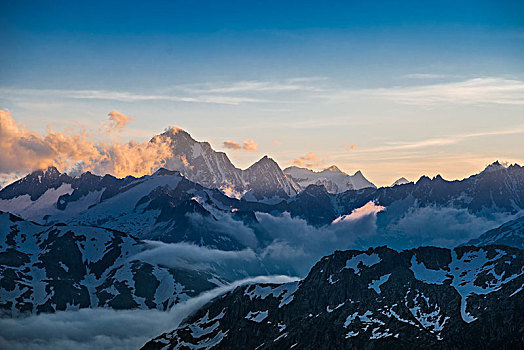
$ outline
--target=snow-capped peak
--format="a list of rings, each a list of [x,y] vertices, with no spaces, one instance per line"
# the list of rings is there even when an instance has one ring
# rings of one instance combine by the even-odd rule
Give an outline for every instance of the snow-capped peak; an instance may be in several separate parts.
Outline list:
[[[322,172],[335,172],[344,173],[335,165],[331,165],[331,166],[323,170]]]
[[[393,187],[397,185],[401,185],[410,183],[410,181],[403,177],[402,177],[398,179],[394,182],[393,183],[390,187]]]
[[[247,169],[243,170],[235,167],[225,153],[215,151],[208,142],[199,142],[192,138],[190,134],[183,130],[171,128],[160,135],[155,136],[151,142],[167,142],[171,149],[173,156],[166,161],[165,168],[171,170],[178,171],[188,179],[205,187],[221,189],[227,188],[230,193],[250,193],[251,197],[256,199],[270,197],[287,198],[296,194],[296,185],[284,175],[277,163],[266,155]]]

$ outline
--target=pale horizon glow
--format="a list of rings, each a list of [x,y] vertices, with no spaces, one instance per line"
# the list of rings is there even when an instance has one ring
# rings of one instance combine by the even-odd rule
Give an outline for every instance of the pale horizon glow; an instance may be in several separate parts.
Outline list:
[[[390,142],[381,146],[361,149],[354,158],[356,163],[363,166],[350,170],[345,168],[343,159],[347,157],[346,153],[355,151],[358,147],[351,147],[340,153],[336,153],[323,158],[312,152],[292,160],[282,161],[269,152],[260,152],[254,139],[246,139],[242,143],[228,140],[224,141],[222,145],[211,145],[216,151],[225,152],[236,166],[240,168],[237,155],[245,152],[256,153],[256,157],[250,157],[252,161],[241,168],[247,168],[264,155],[275,158],[283,170],[289,166],[297,166],[319,171],[335,165],[345,172],[351,175],[360,169],[368,179],[378,186],[388,186],[401,176],[415,182],[422,176],[434,177],[439,174],[448,180],[462,179],[480,172],[488,165],[496,161],[506,164],[523,164],[522,159],[484,158],[476,158],[472,155],[443,156],[424,159],[425,154],[416,153],[404,155],[405,150],[436,148],[457,144],[472,138],[484,138],[492,136],[517,135],[524,134],[524,126],[517,128],[451,135],[439,138],[409,142]],[[77,161],[85,162],[93,157],[98,157],[109,152],[116,152],[122,157],[126,154],[133,155],[134,167],[139,166],[145,170],[139,172],[126,170],[126,166],[118,164],[128,160],[116,158],[113,168],[101,168],[95,165],[84,168],[100,175],[107,173],[120,177],[131,175],[138,176],[150,174],[162,165],[154,157],[162,158],[168,156],[168,150],[163,148],[153,149],[145,146],[152,137],[145,138],[139,142],[130,140],[124,142],[116,141],[111,144],[109,139],[97,145],[96,140],[101,137],[114,136],[112,130],[123,131],[129,122],[136,120],[136,117],[130,117],[114,109],[108,114],[109,120],[113,123],[107,135],[99,134],[91,135],[70,130],[63,132],[54,131],[48,127],[46,132],[40,135],[13,119],[9,111],[0,111],[0,130],[3,136],[0,140],[4,149],[12,148],[5,144],[10,133],[16,140],[35,136],[55,149],[60,146],[70,148],[74,143],[76,148],[56,157],[62,163],[52,163],[53,156],[45,157],[39,162],[28,163],[26,171],[19,169],[11,171],[0,168],[0,183],[6,185],[32,171],[54,165],[64,172],[70,172]],[[391,164],[404,164],[403,172],[391,177],[392,172],[388,171],[384,180],[380,181],[372,175],[384,173],[383,167]],[[152,155],[151,163],[138,162],[143,153]],[[9,154],[14,154],[19,162],[23,160],[23,155],[15,151]],[[409,168],[414,158],[418,160],[419,168]],[[275,139],[270,146],[281,146]],[[2,158],[6,165],[9,161],[3,155]],[[71,159],[72,163],[67,163],[64,159]],[[177,126],[173,130],[184,129]],[[108,148],[104,151],[101,147]],[[114,169],[108,171],[102,169]],[[201,142],[207,140],[196,140]]]

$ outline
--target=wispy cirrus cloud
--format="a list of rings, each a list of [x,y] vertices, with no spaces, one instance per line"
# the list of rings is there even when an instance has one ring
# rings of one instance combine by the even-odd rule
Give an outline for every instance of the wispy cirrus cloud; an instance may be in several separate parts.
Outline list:
[[[15,89],[1,88],[0,93],[20,96],[43,97],[53,97],[74,99],[97,100],[106,100],[127,102],[162,101],[177,102],[200,103],[215,104],[236,105],[244,103],[266,103],[271,101],[258,98],[245,96],[208,95],[188,96],[161,94],[142,94],[125,91],[95,90],[69,90],[47,89]]]
[[[486,78],[476,78],[456,82],[400,87],[386,88],[364,91],[360,92],[365,94],[367,93],[379,97],[388,99],[399,103],[412,105],[433,106],[444,103],[461,104],[494,104],[517,105],[524,105],[524,82],[517,80],[492,77]]]
[[[524,81],[497,77],[480,77],[457,81],[458,76],[426,73],[405,74],[403,78],[414,80],[455,80],[444,82],[406,85],[383,88],[361,89],[336,88],[327,78],[317,77],[308,77],[279,80],[245,80],[229,82],[210,82],[187,85],[177,85],[157,90],[153,93],[140,93],[129,91],[99,90],[22,89],[0,88],[1,94],[31,97],[53,97],[73,99],[98,100],[107,100],[127,102],[161,101],[195,103],[235,105],[251,103],[302,102],[306,103],[313,98],[333,103],[350,102],[356,99],[366,98],[387,100],[403,104],[431,107],[442,103],[461,104],[491,104],[524,105]]]
[[[197,84],[186,86],[175,86],[171,89],[185,91],[193,93],[204,93],[208,94],[223,93],[256,93],[305,91],[322,91],[324,90],[315,84],[319,81],[326,80],[326,78],[320,77],[302,77],[300,78],[293,78],[280,81],[267,81],[251,80],[223,83],[209,83]]]
[[[327,100],[336,101],[345,100],[352,98],[362,97],[376,99],[385,99],[403,104],[425,106],[429,107],[444,103],[459,104],[494,104],[517,105],[524,105],[524,82],[519,80],[494,77],[484,77],[482,78],[476,78],[460,81],[421,85],[400,86],[388,88],[384,88],[353,90],[347,90],[331,94],[323,95]]]
[[[389,142],[382,146],[375,147],[364,149],[362,149],[362,152],[376,152],[385,151],[408,150],[412,150],[430,147],[434,147],[445,146],[458,143],[468,139],[492,136],[514,135],[519,134],[524,134],[524,125],[522,125],[514,128],[489,131],[478,132],[458,134],[415,141],[409,142]]]
[[[0,93],[9,96],[26,97],[60,98],[86,100],[107,100],[125,102],[135,102],[158,101],[212,104],[238,105],[248,103],[265,103],[282,101],[282,94],[303,93],[317,93],[323,91],[318,82],[327,79],[320,77],[301,77],[277,80],[244,80],[227,82],[208,82],[186,85],[177,85],[156,89],[150,93],[142,93],[130,91],[95,89],[25,89],[4,87],[0,87]],[[264,94],[264,98],[259,97]]]
[[[411,74],[406,74],[402,76],[403,78],[412,79],[441,79],[445,78],[456,77],[455,75],[444,74],[428,73],[413,73]]]

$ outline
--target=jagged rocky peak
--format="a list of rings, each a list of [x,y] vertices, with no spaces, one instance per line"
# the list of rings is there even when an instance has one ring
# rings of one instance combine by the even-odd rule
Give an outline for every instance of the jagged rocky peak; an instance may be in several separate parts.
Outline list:
[[[24,179],[28,179],[26,181],[30,179],[36,179],[40,182],[47,180],[50,180],[59,178],[61,174],[59,170],[54,166],[49,166],[49,167],[45,169],[41,169],[34,171],[26,176]]]
[[[411,182],[404,177],[402,177],[398,179],[394,182],[393,183],[390,187],[392,187],[398,185],[402,185],[410,183]]]
[[[61,174],[55,166],[50,166],[46,169],[40,171],[42,172],[45,178],[54,178],[58,177]]]
[[[431,178],[426,175],[422,175],[416,183],[417,185],[430,183],[431,182]]]
[[[353,184],[356,190],[357,189],[367,188],[369,187],[376,188],[376,186],[366,178],[360,170],[357,170],[353,176]]]
[[[214,150],[211,146],[209,142],[203,141],[198,141],[193,138],[188,132],[178,127],[172,127],[165,131],[161,134],[154,137],[157,142],[168,140],[171,142],[171,145],[175,154],[186,152],[189,158],[198,157],[201,151],[207,153],[212,152],[220,154],[225,154],[222,152],[218,152]]]
[[[196,142],[197,141],[193,139],[188,132],[180,128],[175,126],[176,127],[170,127],[162,133],[160,135],[156,135],[151,139],[156,141],[157,143],[162,138],[166,138],[170,139],[174,141],[181,140]]]
[[[156,176],[173,175],[180,175],[180,172],[178,171],[173,170],[169,170],[163,167],[161,167],[152,175]]]
[[[494,162],[486,166],[486,168],[481,172],[484,173],[494,172],[497,171],[507,169],[509,165],[507,162],[502,162],[502,163],[497,160],[497,161]]]
[[[245,199],[252,200],[262,201],[270,203],[274,203],[278,202],[284,198],[292,197],[298,193],[298,186],[284,173],[276,162],[271,158],[266,155],[258,161],[242,172],[242,179],[247,184],[246,188],[247,192],[244,196]]]
[[[272,169],[278,168],[280,170],[279,166],[274,159],[270,158],[268,155],[264,155],[261,159],[251,165],[248,169],[252,168],[253,169],[257,169],[261,168]]]
[[[325,186],[323,185],[311,184],[306,187],[300,194],[302,196],[307,195],[315,197],[323,196],[327,196],[328,192]]]
[[[437,174],[433,179],[433,181],[437,181],[439,182],[444,181],[448,181],[446,180],[439,174]]]
[[[166,161],[165,169],[178,171],[188,179],[205,187],[219,189],[236,197],[245,194],[249,194],[247,200],[262,200],[266,198],[285,199],[296,194],[298,187],[285,175],[274,160],[265,156],[246,170],[235,167],[224,152],[215,151],[208,142],[200,142],[193,139],[189,133],[179,128],[170,128],[163,133],[154,137],[150,142],[169,142],[172,154],[171,158]]]

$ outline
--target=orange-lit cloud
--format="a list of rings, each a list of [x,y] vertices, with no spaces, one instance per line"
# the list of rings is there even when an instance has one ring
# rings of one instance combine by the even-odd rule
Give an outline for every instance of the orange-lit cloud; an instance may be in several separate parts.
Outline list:
[[[237,142],[228,140],[224,142],[223,141],[223,146],[228,149],[231,149],[236,151],[241,150],[242,146]]]
[[[68,171],[72,169],[80,171],[90,171],[101,174],[109,173],[119,177],[130,175],[137,176],[149,174],[174,157],[169,142],[162,135],[156,136],[148,142],[110,143],[92,141],[87,133],[71,133],[58,132],[48,128],[46,135],[42,136],[15,121],[8,110],[0,110],[0,163],[0,173],[5,174],[20,172],[27,172],[52,166],[56,166],[60,171]],[[174,133],[178,129],[173,129]]]
[[[298,159],[292,160],[294,164],[300,167],[313,168],[326,165],[327,158],[322,158],[317,155],[313,152],[308,152],[305,156],[297,158]]]
[[[252,139],[245,139],[242,144],[239,143],[235,141],[228,140],[224,142],[223,141],[223,146],[228,149],[235,150],[233,151],[238,151],[242,150],[248,152],[256,152],[258,149],[258,144]]]
[[[251,152],[256,152],[258,149],[258,144],[252,139],[246,139],[243,143],[243,150]]]
[[[117,110],[112,110],[108,115],[111,122],[109,126],[109,128],[113,130],[122,131],[123,128],[131,122],[135,120],[135,117],[132,117],[128,116]]]
[[[275,139],[272,143],[272,145],[279,146],[282,144],[279,140]]]
[[[350,151],[355,150],[359,147],[358,146],[357,144],[351,144],[347,142],[344,143],[344,149],[348,152],[352,152]]]

